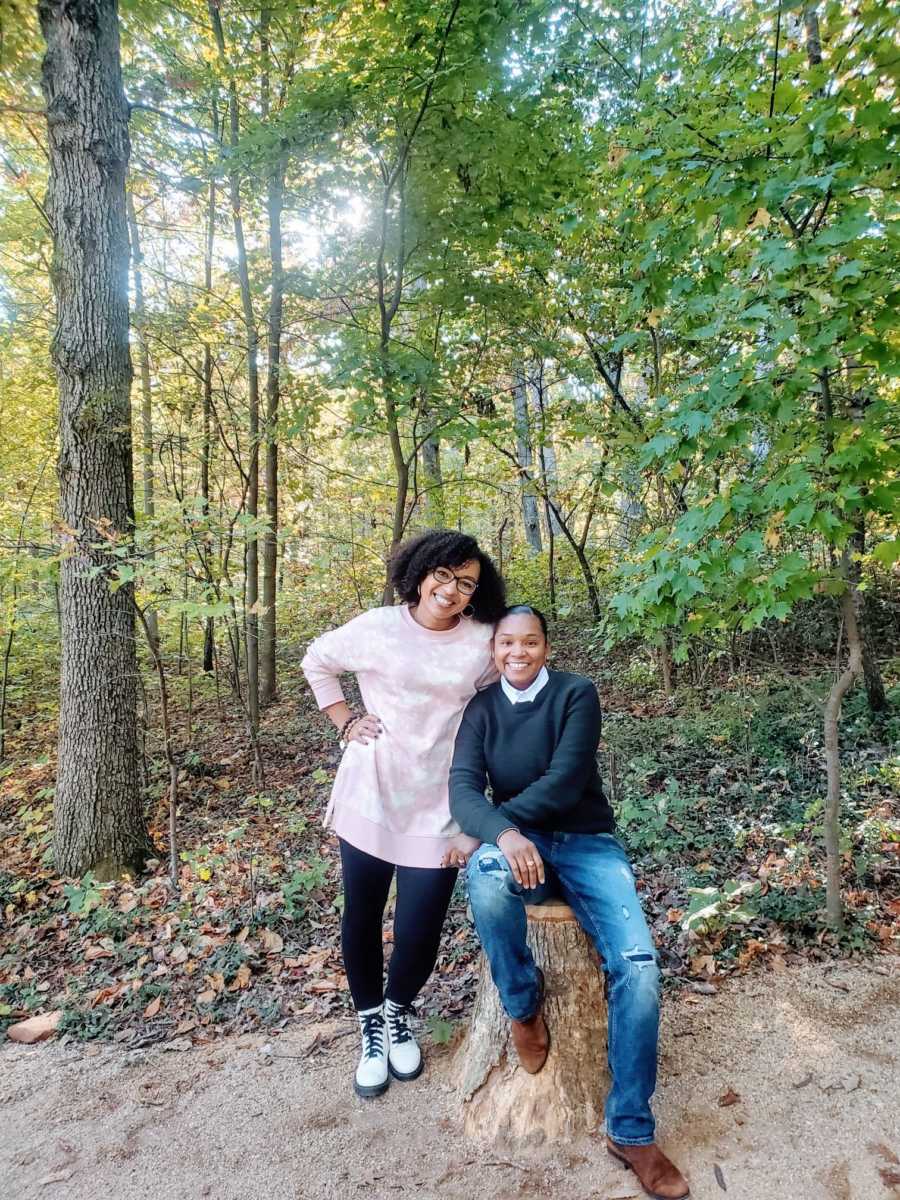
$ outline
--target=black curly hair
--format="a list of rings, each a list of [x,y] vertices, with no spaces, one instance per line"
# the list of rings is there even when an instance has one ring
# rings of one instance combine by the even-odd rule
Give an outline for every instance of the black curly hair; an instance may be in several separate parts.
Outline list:
[[[480,549],[476,539],[467,534],[445,529],[434,529],[426,532],[401,544],[393,554],[390,564],[390,579],[395,590],[403,601],[412,604],[417,603],[419,586],[426,576],[438,566],[457,567],[471,560],[477,560],[480,565],[478,587],[469,602],[473,608],[473,619],[486,624],[494,623],[505,611],[505,585],[491,558]]]

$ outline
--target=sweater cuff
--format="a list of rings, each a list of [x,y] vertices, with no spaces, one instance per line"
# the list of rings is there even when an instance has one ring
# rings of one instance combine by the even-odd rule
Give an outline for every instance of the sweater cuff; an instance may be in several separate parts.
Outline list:
[[[511,822],[509,818],[498,812],[494,811],[485,814],[480,823],[481,827],[479,831],[482,841],[497,845],[499,837],[505,832],[511,829],[518,830],[517,826]]]
[[[346,699],[340,681],[336,678],[327,678],[320,681],[309,682],[319,709],[323,710]]]

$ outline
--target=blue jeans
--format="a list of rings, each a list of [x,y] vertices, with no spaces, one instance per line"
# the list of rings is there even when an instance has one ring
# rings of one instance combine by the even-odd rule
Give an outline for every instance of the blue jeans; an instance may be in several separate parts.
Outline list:
[[[546,883],[524,890],[515,880],[503,853],[494,845],[485,843],[472,855],[467,868],[468,893],[475,923],[505,1010],[511,1019],[524,1021],[536,1013],[539,995],[538,972],[526,940],[526,907],[555,895],[564,898],[597,948],[607,979],[608,1017],[608,1057],[611,1085],[605,1106],[606,1132],[614,1141],[624,1145],[644,1145],[654,1142],[655,1123],[649,1106],[656,1082],[659,999],[659,972],[656,952],[639,902],[631,868],[621,843],[611,834],[551,833],[526,829],[521,832],[536,845],[545,864]]]

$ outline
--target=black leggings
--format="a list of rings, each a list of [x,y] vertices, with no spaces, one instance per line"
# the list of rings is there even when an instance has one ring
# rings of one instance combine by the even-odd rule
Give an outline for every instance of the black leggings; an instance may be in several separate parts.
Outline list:
[[[344,902],[341,931],[344,964],[354,1005],[358,1011],[379,1006],[385,996],[399,1004],[411,1004],[433,970],[436,961],[441,933],[457,875],[455,868],[418,868],[393,865],[362,851],[339,838],[343,872]],[[394,938],[386,990],[383,985],[383,916],[394,870],[398,875],[394,918]]]

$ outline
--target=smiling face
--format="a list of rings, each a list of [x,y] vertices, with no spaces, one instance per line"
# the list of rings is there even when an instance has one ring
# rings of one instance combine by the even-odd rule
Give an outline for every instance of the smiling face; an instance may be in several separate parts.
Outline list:
[[[458,580],[477,584],[481,569],[479,561],[474,559],[457,566],[444,568],[441,574],[452,573],[453,577],[450,581],[437,580],[432,572],[426,575],[420,584],[419,599],[415,612],[416,619],[425,626],[438,629],[452,626],[473,596],[460,591],[457,585]]]
[[[496,627],[493,643],[494,662],[498,670],[510,684],[518,689],[525,689],[534,681],[547,660],[549,645],[538,617],[530,613],[514,613],[503,618]]]

